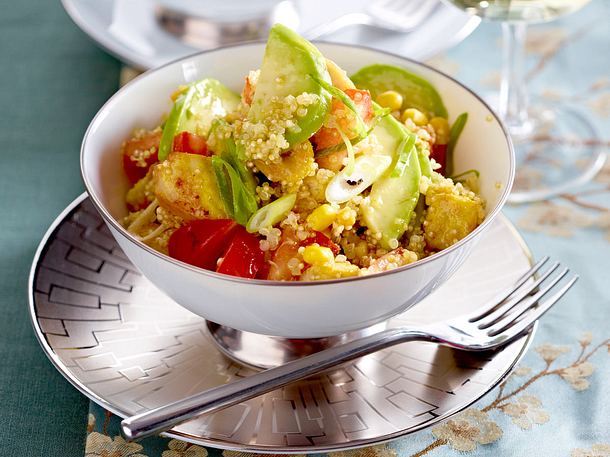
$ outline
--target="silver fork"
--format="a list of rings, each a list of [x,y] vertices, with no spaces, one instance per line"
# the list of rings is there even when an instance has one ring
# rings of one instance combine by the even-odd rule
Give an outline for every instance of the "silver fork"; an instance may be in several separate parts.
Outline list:
[[[364,12],[350,13],[340,16],[328,22],[319,25],[302,33],[308,39],[315,39],[335,32],[346,27],[356,25],[365,25],[402,33],[409,32],[421,24],[436,8],[440,4],[440,0],[374,0],[368,4]]]
[[[550,258],[544,257],[518,279],[514,285],[501,293],[485,307],[472,314],[419,327],[404,327],[392,328],[364,338],[336,346],[234,382],[205,391],[179,401],[123,420],[121,424],[121,431],[127,439],[138,439],[167,430],[177,424],[204,413],[210,413],[242,402],[351,360],[394,345],[410,341],[428,341],[467,351],[481,351],[495,349],[518,338],[558,301],[578,279],[577,275],[568,275],[569,270],[564,268],[559,271],[560,264],[556,261],[542,273],[542,268]]]

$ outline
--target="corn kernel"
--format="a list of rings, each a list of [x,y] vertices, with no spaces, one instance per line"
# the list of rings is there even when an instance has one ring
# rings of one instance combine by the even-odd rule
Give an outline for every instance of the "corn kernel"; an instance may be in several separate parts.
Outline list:
[[[337,215],[337,209],[328,204],[323,204],[314,210],[307,218],[307,223],[312,229],[317,231],[321,231],[325,229],[331,225],[334,221]]]
[[[334,264],[334,256],[331,249],[327,247],[323,247],[316,244],[312,244],[305,247],[302,254],[304,261],[312,265],[319,265]]]
[[[447,119],[440,117],[433,117],[429,122],[433,128],[436,134],[436,144],[447,144],[449,140],[450,134],[450,128]]]
[[[342,277],[347,277],[354,276],[358,275],[359,271],[359,267],[355,265],[348,262],[337,262],[332,265],[332,270],[335,276]]]
[[[340,210],[337,215],[336,220],[338,223],[346,227],[350,227],[353,226],[356,220],[356,212],[352,209],[347,207]]]
[[[428,124],[428,119],[426,115],[420,111],[414,108],[409,108],[404,110],[401,116],[401,119],[403,123],[408,119],[411,119],[415,125],[419,126],[423,126]]]
[[[390,90],[385,92],[384,92],[377,96],[376,101],[378,104],[385,108],[389,108],[393,111],[400,110],[403,102],[403,96],[396,91]]]

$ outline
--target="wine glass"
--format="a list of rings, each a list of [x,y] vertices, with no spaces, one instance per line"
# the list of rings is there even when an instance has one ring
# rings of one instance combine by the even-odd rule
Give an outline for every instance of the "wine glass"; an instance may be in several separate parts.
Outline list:
[[[586,118],[576,110],[560,103],[540,103],[530,106],[525,88],[524,73],[526,24],[547,22],[577,10],[587,4],[590,0],[444,0],[463,10],[487,20],[502,21],[503,51],[502,77],[497,110],[509,131],[515,145],[517,160],[517,170],[515,182],[509,201],[515,203],[543,200],[572,190],[591,180],[603,166],[606,156],[602,149],[593,145],[598,137],[596,130]]]

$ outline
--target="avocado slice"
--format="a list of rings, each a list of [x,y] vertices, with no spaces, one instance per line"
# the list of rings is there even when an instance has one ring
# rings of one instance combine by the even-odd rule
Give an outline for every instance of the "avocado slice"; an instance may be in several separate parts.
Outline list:
[[[359,89],[368,89],[375,100],[379,94],[392,89],[403,96],[403,105],[400,109],[415,108],[421,111],[431,118],[436,116],[447,118],[448,114],[441,97],[433,85],[423,78],[400,67],[384,64],[374,64],[362,68],[350,78]]]
[[[330,109],[331,96],[315,79],[331,82],[326,66],[325,58],[316,47],[293,31],[281,24],[275,24],[270,31],[258,80],[248,117],[250,122],[263,123],[269,119],[269,101],[274,97],[281,99],[290,95],[296,97],[304,93],[313,94],[317,97],[316,101],[306,107],[306,114],[302,116],[294,116],[294,119],[285,119],[294,121],[294,126],[286,129],[284,136],[289,145],[288,149],[306,140],[321,127]]]
[[[373,233],[381,233],[380,246],[385,249],[392,249],[391,240],[398,240],[404,233],[412,216],[419,197],[419,184],[422,173],[417,150],[412,144],[408,151],[399,151],[400,146],[405,144],[404,138],[409,134],[400,123],[391,116],[386,116],[386,126],[382,135],[378,135],[379,141],[384,145],[389,144],[394,147],[395,163],[400,155],[406,155],[404,159],[405,165],[398,176],[391,170],[373,184],[369,196],[369,201],[361,206],[361,211],[363,222]]]
[[[225,116],[236,109],[240,101],[240,97],[217,80],[206,78],[191,84],[177,97],[165,124],[159,147],[158,157],[160,161],[165,160],[171,151],[175,134],[185,131],[207,137],[214,120]]]

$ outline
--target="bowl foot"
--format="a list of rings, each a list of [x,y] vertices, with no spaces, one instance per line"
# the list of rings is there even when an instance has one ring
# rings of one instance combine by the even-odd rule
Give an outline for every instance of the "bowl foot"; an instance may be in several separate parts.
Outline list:
[[[265,369],[272,368],[331,347],[340,344],[376,333],[386,328],[387,323],[383,322],[370,327],[338,335],[319,338],[294,339],[258,334],[239,330],[212,322],[206,321],[209,334],[212,340],[223,354],[240,364],[257,369]]]

